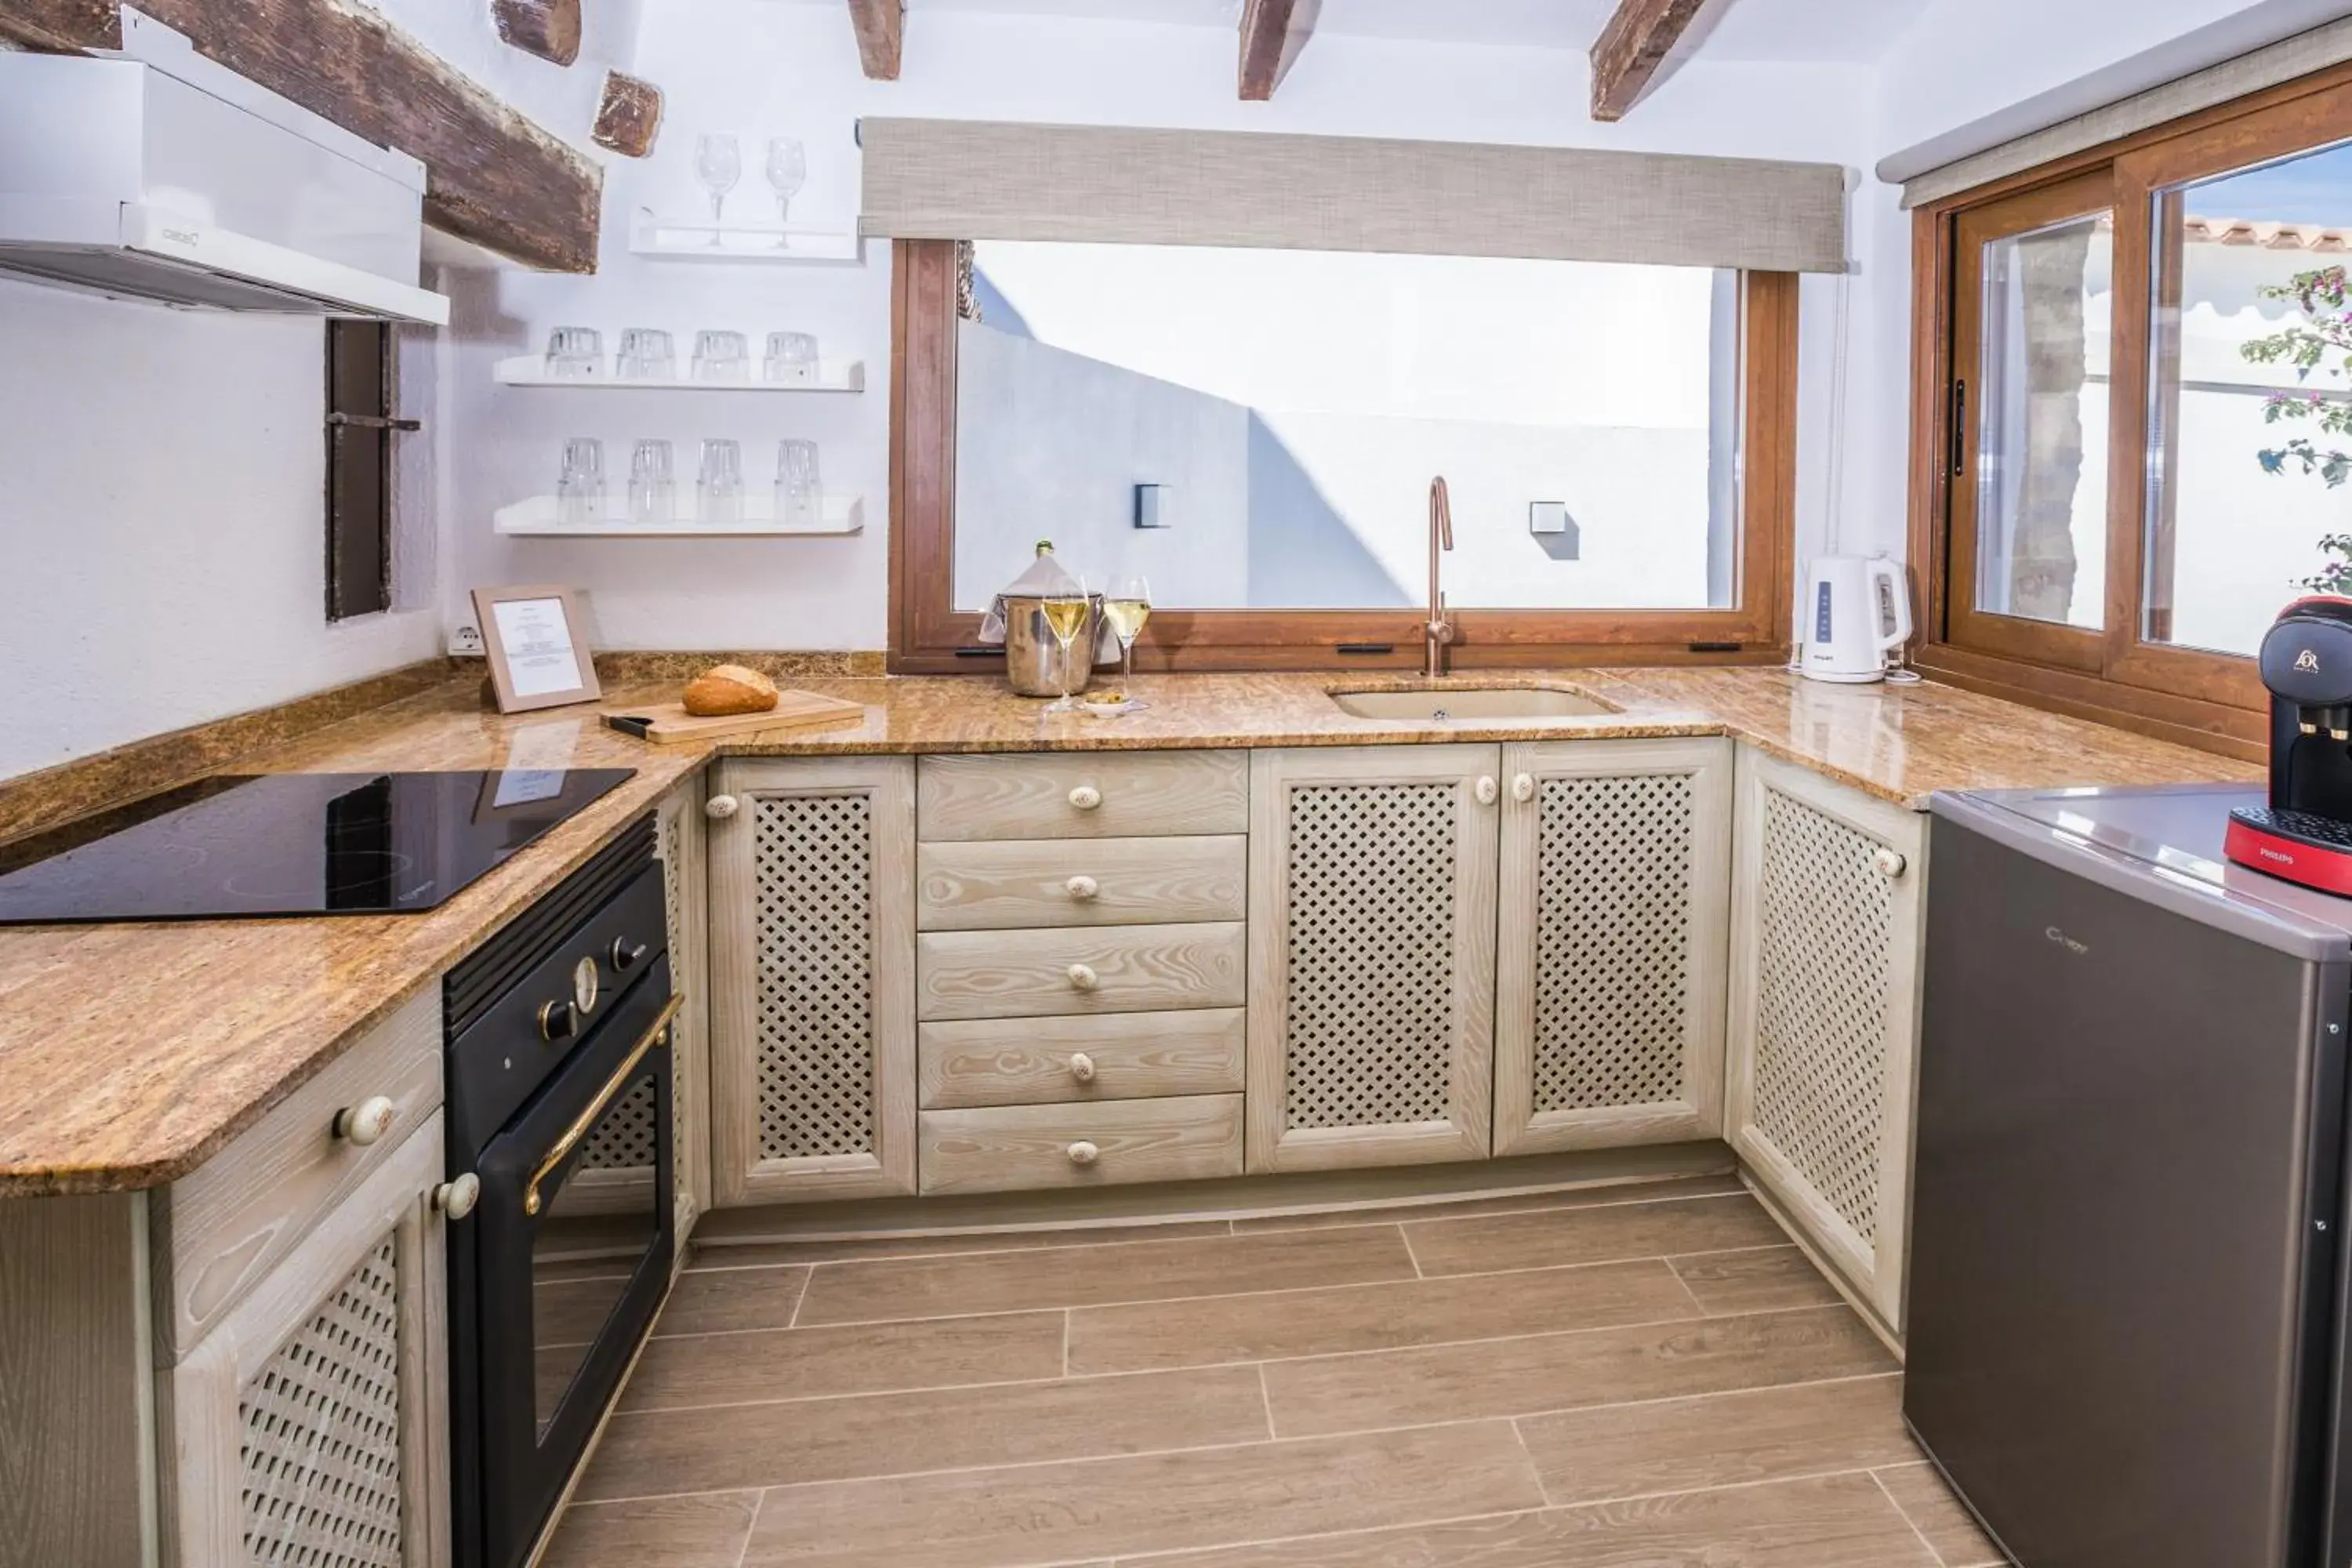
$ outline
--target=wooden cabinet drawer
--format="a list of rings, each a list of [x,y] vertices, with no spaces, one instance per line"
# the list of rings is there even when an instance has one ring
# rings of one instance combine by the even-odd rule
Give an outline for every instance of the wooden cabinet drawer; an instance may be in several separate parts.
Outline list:
[[[1244,1079],[1245,1013],[1240,1008],[1110,1015],[1099,1017],[983,1019],[921,1025],[919,1046],[919,1103],[924,1110],[1087,1102],[1131,1099],[1242,1092]]]
[[[442,1101],[441,994],[434,984],[400,1007],[204,1165],[170,1187],[157,1205],[157,1253],[170,1261],[161,1335],[175,1362],[301,1241],[320,1219],[344,1202],[420,1125],[432,1120]],[[388,1129],[373,1143],[357,1144],[333,1131],[338,1112],[380,1096],[390,1100],[394,1110]]]
[[[918,937],[918,1006],[921,1020],[1023,1017],[1241,1006],[1246,991],[1244,925],[1234,922],[1015,931],[928,932]]]
[[[922,757],[919,771],[918,831],[925,841],[1226,834],[1246,833],[1249,787],[1246,753],[1228,751],[1154,752]]]
[[[1235,836],[956,842],[923,845],[919,853],[919,929],[948,931],[1239,921],[1244,918],[1246,900],[1246,837]]]
[[[1231,1176],[1242,1173],[1242,1099],[1238,1094],[1119,1101],[1081,1106],[1037,1106],[925,1111],[919,1117],[921,1188],[926,1194],[1013,1191]]]

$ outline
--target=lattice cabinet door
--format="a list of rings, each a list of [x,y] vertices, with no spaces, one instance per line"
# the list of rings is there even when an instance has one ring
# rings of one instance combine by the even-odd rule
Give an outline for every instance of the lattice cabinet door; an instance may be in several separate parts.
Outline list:
[[[1496,996],[1495,1152],[1513,1154],[1719,1137],[1734,763],[1730,741],[1704,738],[1515,744],[1504,747]]]
[[[915,760],[905,757],[733,759],[719,766],[705,806],[710,886],[709,1046],[713,1199],[719,1205],[907,1194],[916,1191],[915,879]]]
[[[174,1483],[166,1489],[166,1561],[184,1568],[446,1568],[449,1552],[445,1234],[429,1195],[443,1175],[443,1137],[437,1112],[338,1206],[161,1381]]]
[[[1738,763],[1727,1059],[1727,1135],[1764,1193],[1892,1332],[1903,1331],[1926,865],[1925,816],[1747,749]]]
[[[1253,754],[1250,855],[1246,1156],[1250,1171],[1322,1169],[1486,1158],[1490,1152],[1499,749],[1488,744],[1255,751]]]

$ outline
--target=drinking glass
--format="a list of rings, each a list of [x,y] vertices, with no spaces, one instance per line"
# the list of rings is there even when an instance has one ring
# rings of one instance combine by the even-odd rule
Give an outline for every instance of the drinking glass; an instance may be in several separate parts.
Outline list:
[[[571,525],[600,521],[604,509],[604,474],[602,444],[596,438],[571,437],[564,442],[557,491],[560,520]]]
[[[550,332],[545,366],[550,375],[565,378],[593,378],[601,374],[603,366],[601,334],[595,329],[560,325]]]
[[[700,521],[705,523],[731,524],[742,520],[743,488],[740,443],[730,439],[705,439],[701,447],[698,488]]]
[[[806,160],[803,145],[797,139],[773,138],[768,142],[765,171],[768,181],[777,196],[780,226],[788,225],[791,200],[803,188],[806,178]],[[790,235],[780,232],[777,248],[788,247]]]
[[[732,133],[705,133],[698,139],[696,153],[696,171],[698,180],[710,194],[713,230],[709,243],[715,247],[721,243],[719,226],[723,220],[723,202],[726,195],[738,184],[741,174],[741,155],[738,140]]]
[[[1132,677],[1132,647],[1151,613],[1151,593],[1147,580],[1142,574],[1127,574],[1113,578],[1105,590],[1104,616],[1120,647],[1122,681]],[[1130,701],[1137,709],[1146,705],[1130,698]]]
[[[782,527],[810,530],[817,525],[820,510],[820,486],[817,446],[810,440],[788,439],[780,443],[776,486],[776,514]]]
[[[780,331],[768,334],[762,376],[771,383],[810,384],[817,378],[819,350],[818,340],[812,334],[792,331]]]
[[[667,380],[676,378],[676,363],[671,334],[666,330],[630,327],[621,334],[615,374],[622,379],[646,380]]]
[[[631,521],[641,523],[667,524],[675,521],[675,487],[672,444],[667,439],[639,439],[633,448],[628,485],[628,506]]]
[[[693,379],[699,381],[735,382],[745,380],[748,371],[748,347],[744,334],[736,331],[708,331],[698,332],[692,365]]]
[[[1084,578],[1074,574],[1071,584],[1064,593],[1045,597],[1040,603],[1049,628],[1059,645],[1063,693],[1058,700],[1043,710],[1049,713],[1075,711],[1078,706],[1073,693],[1070,668],[1073,646],[1087,623],[1090,602]]]

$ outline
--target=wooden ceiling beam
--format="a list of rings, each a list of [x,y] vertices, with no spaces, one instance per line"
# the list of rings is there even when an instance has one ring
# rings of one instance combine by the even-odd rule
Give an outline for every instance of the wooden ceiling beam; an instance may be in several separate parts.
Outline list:
[[[1239,97],[1249,101],[1269,101],[1276,87],[1295,61],[1311,32],[1319,0],[1245,0],[1239,24]]]
[[[596,268],[603,172],[593,160],[536,124],[372,12],[331,0],[139,0],[142,11],[189,37],[200,52],[369,142],[405,153],[427,165],[424,217],[431,226],[525,265],[562,272],[589,273]],[[101,0],[0,0],[0,37],[32,49],[69,52],[121,47],[118,6]]]
[[[904,0],[847,0],[865,76],[877,80],[897,80],[900,75],[904,26]]]
[[[1598,121],[1620,121],[1651,86],[1677,43],[1706,4],[1706,0],[1622,0],[1591,47],[1591,117]]]

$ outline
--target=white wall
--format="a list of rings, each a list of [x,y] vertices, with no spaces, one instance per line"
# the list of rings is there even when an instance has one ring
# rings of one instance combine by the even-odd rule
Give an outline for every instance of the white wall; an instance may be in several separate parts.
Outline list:
[[[472,584],[506,581],[562,582],[585,586],[604,645],[646,647],[880,647],[886,643],[888,269],[887,247],[871,246],[864,267],[691,263],[635,258],[625,250],[628,212],[639,204],[690,215],[703,199],[691,176],[692,141],[705,129],[746,136],[747,182],[730,200],[766,212],[756,142],[775,132],[799,136],[809,147],[810,176],[794,217],[847,226],[857,209],[854,118],[867,113],[1298,131],[1818,159],[1858,167],[1869,159],[1870,73],[1863,67],[1691,63],[1619,126],[1589,120],[1585,61],[1571,51],[1433,44],[1339,36],[1315,38],[1271,104],[1241,104],[1234,94],[1234,36],[1222,28],[921,10],[910,18],[903,79],[893,85],[863,79],[843,6],[758,0],[668,0],[646,11],[635,67],[666,90],[667,117],[654,159],[611,169],[604,270],[589,280],[499,273],[474,284],[454,367],[464,446],[453,455],[443,603],[455,620]],[[609,465],[635,436],[744,440],[752,483],[764,482],[777,437],[802,435],[821,442],[828,487],[863,491],[868,524],[861,538],[742,542],[506,540],[490,531],[494,508],[549,488],[565,435],[603,437]],[[491,386],[490,362],[540,346],[549,327],[577,322],[614,333],[626,325],[812,330],[830,354],[866,360],[870,390],[859,398],[772,399],[686,394],[641,400]],[[1839,460],[1830,438],[1839,280],[1806,279],[1799,497],[1801,554],[1817,549]],[[1858,320],[1847,351],[1862,364],[1870,350]]]

